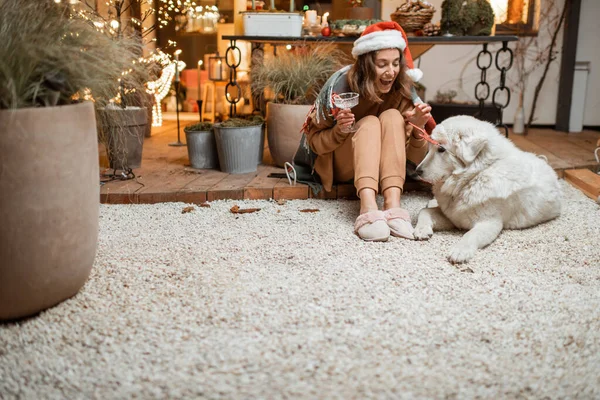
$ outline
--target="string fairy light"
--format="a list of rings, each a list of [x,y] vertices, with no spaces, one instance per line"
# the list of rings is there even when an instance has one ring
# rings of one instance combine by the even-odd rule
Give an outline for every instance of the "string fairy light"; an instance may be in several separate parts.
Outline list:
[[[156,38],[146,37],[155,29],[165,28],[178,15],[185,15],[190,12],[200,26],[200,31],[207,32],[215,31],[220,15],[217,6],[201,6],[200,1],[180,0],[109,0],[105,2],[108,18],[86,3],[76,0],[61,0],[72,4],[79,4],[71,9],[71,17],[77,17],[87,21],[99,31],[111,36],[116,37],[129,33],[131,29],[141,32],[141,37],[155,42]],[[182,71],[187,65],[182,61],[172,61],[169,55],[157,49],[155,53],[138,61],[142,63],[158,63],[162,68],[160,78],[146,83],[146,91],[154,97],[155,101],[152,107],[152,126],[162,126],[161,102],[168,94],[177,70]],[[125,10],[132,5],[140,6],[141,14],[135,17],[128,16]],[[112,101],[119,102],[122,94],[131,93],[125,87]],[[122,71],[121,78],[116,80],[120,85],[121,79],[131,73],[132,69]],[[169,39],[166,48],[175,47],[177,43]],[[146,21],[156,21],[150,26],[144,26]],[[92,94],[87,93],[85,96],[93,99]],[[59,4],[60,0],[54,0]]]
[[[177,62],[177,67],[179,71],[185,69],[186,65],[184,61],[174,61],[165,53],[159,50],[157,53],[143,62],[159,62],[163,67],[160,77],[156,80],[147,83],[147,93],[153,95],[155,100],[152,109],[152,126],[157,127],[162,126],[162,115],[161,102],[168,94],[173,80],[175,76],[175,63]]]

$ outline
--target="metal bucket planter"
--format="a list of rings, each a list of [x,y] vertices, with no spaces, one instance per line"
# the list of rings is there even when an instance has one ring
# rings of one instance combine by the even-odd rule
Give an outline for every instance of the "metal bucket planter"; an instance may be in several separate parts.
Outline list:
[[[107,151],[110,168],[117,170],[126,170],[140,167],[142,160],[143,142],[147,131],[148,119],[147,109],[142,107],[128,107],[124,109],[118,108],[104,109],[98,111],[100,125],[107,147]]]
[[[99,221],[99,177],[97,131],[93,103],[86,102],[80,104],[56,107],[27,108],[16,110],[0,110],[0,152],[2,160],[0,167],[0,285],[0,320],[20,318],[31,315],[54,305],[76,294],[88,278],[96,255]]]
[[[219,124],[214,124],[214,130],[219,162],[221,171],[234,174],[254,172],[257,170],[257,161],[260,155],[263,141],[263,133],[262,124],[258,125],[237,127],[224,127]]]
[[[215,139],[215,136],[212,130],[191,130],[185,129],[186,140],[190,164],[193,168],[204,169],[215,169],[219,167],[218,157]]]

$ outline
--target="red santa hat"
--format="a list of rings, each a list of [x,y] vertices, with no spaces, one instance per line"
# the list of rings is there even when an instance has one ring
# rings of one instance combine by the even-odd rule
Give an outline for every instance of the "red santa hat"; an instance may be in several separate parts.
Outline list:
[[[371,25],[366,28],[358,39],[354,43],[352,54],[354,58],[366,53],[384,49],[397,48],[402,51],[408,67],[407,75],[415,82],[419,81],[423,75],[422,71],[414,67],[413,60],[407,45],[408,41],[405,33],[399,24],[393,21],[383,21]]]

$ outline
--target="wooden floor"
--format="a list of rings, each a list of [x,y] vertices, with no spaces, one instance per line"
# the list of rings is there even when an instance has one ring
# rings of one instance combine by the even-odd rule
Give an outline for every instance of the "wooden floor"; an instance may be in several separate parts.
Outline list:
[[[104,149],[100,146],[99,154],[103,183],[101,189],[101,202],[114,204],[137,203],[182,202],[200,204],[207,201],[222,199],[306,199],[313,196],[307,185],[299,184],[291,187],[286,178],[267,178],[272,171],[282,173],[284,169],[272,166],[272,160],[266,147],[265,157],[255,173],[241,174],[229,174],[216,170],[196,170],[189,167],[186,147],[173,147],[168,144],[177,141],[177,129],[175,121],[164,121],[162,127],[152,129],[152,136],[144,140],[143,159],[141,168],[134,170],[136,177],[130,180],[107,180],[106,174],[113,173],[108,168]],[[549,162],[562,178],[566,169],[585,168],[596,170],[598,166],[593,153],[600,136],[600,132],[592,131],[585,131],[581,133],[569,134],[548,129],[533,129],[527,136],[509,135],[510,139],[523,150],[547,156]],[[354,187],[350,185],[338,185],[329,193],[322,192],[316,197],[329,199],[344,198],[355,198]],[[407,183],[407,190],[423,187],[417,183]],[[185,136],[182,128],[180,140],[185,141]],[[180,124],[183,127],[189,121],[184,121]]]

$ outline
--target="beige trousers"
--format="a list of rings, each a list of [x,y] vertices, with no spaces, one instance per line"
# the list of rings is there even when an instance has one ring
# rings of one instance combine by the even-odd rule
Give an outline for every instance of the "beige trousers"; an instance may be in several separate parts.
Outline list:
[[[345,182],[353,180],[358,195],[363,188],[372,188],[377,194],[381,188],[380,194],[390,187],[397,187],[403,190],[406,172],[407,151],[412,162],[419,163],[424,157],[427,150],[426,142],[415,138],[407,138],[404,119],[399,110],[391,109],[383,112],[379,117],[373,116],[366,116],[356,123],[357,130],[352,134],[334,152],[333,158],[334,170],[334,182]]]

